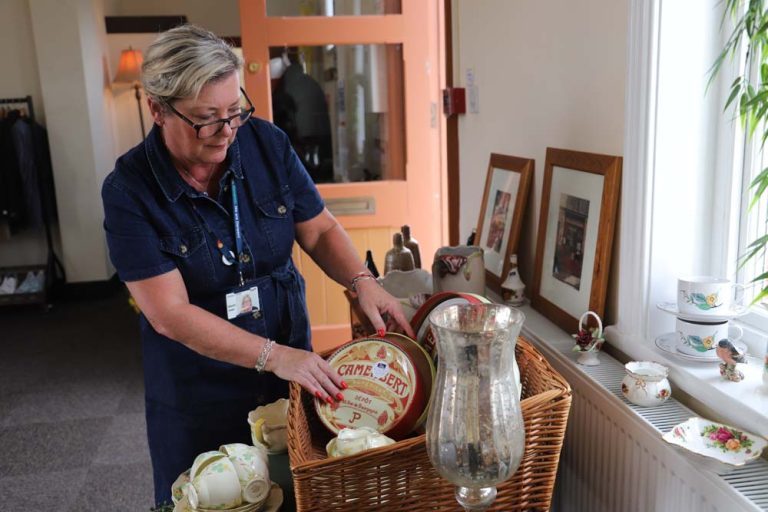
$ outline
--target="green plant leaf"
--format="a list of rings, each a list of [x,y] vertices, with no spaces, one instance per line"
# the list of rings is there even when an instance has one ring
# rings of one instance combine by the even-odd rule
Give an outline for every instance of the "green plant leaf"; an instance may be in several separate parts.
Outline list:
[[[759,303],[766,297],[768,297],[768,287],[764,287],[760,292],[752,301],[749,305],[755,305]]]
[[[749,209],[753,208],[756,203],[760,200],[764,192],[768,186],[768,180],[763,180],[758,183],[752,199],[749,205]]]

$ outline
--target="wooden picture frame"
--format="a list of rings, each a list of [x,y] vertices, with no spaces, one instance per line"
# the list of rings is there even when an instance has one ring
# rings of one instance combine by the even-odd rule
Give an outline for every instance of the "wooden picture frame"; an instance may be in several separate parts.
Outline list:
[[[551,148],[547,148],[532,291],[532,306],[570,334],[578,331],[578,318],[586,311],[593,311],[602,317],[604,313],[620,189],[622,157]]]
[[[534,170],[535,160],[492,153],[489,162],[481,208],[476,231],[475,245],[480,246],[484,251],[486,286],[501,294],[501,284],[506,278],[510,265],[509,261],[510,255],[517,252],[521,229],[532,177]]]

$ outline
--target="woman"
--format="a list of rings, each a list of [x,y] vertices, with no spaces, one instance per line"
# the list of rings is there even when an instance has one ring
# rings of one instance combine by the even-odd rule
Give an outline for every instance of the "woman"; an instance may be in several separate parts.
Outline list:
[[[155,125],[145,141],[117,160],[115,169],[105,180],[102,191],[107,239],[113,264],[140,307],[146,395],[146,415],[157,505],[170,499],[170,484],[201,453],[228,442],[249,441],[247,411],[287,395],[287,381],[294,381],[319,398],[333,404],[347,384],[311,349],[303,282],[290,257],[295,240],[331,278],[357,292],[362,307],[379,333],[385,330],[382,314],[397,322],[408,334],[413,334],[397,302],[367,273],[345,232],[327,210],[284,133],[266,121],[249,118],[254,108],[238,85],[241,62],[226,43],[202,28],[187,25],[164,32],[147,50],[141,77]],[[237,297],[246,290],[253,301],[250,311],[243,315]]]

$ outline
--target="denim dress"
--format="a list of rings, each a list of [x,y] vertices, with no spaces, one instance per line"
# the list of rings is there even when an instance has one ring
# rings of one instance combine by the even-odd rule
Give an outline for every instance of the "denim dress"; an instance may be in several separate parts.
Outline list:
[[[295,223],[313,219],[325,207],[312,180],[294,152],[286,135],[272,124],[255,118],[240,128],[227,154],[226,169],[220,180],[220,195],[216,199],[192,189],[179,175],[162,140],[160,129],[156,125],[145,141],[121,157],[103,184],[104,226],[111,259],[122,282],[143,280],[177,269],[182,275],[191,303],[226,320],[226,294],[240,289],[237,265],[225,265],[216,244],[218,238],[234,251],[235,245],[231,192],[232,182],[236,184],[243,244],[242,266],[246,288],[258,287],[260,310],[228,321],[250,332],[298,349],[312,350],[303,280],[292,262],[291,253],[295,238]],[[208,358],[158,333],[142,314],[140,320],[145,388],[147,429],[154,476],[156,504],[170,500],[170,487],[179,474],[190,467],[196,455],[230,442],[251,442],[247,414],[257,406],[288,395],[287,383],[270,373],[260,374],[256,371]]]

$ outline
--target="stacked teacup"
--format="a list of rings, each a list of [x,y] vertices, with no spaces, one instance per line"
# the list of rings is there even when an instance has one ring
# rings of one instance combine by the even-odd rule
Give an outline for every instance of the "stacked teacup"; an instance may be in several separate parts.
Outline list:
[[[703,359],[717,359],[715,350],[719,341],[728,338],[732,343],[742,337],[743,332],[739,326],[730,326],[737,334],[733,337],[729,331],[729,321],[743,312],[744,285],[733,283],[726,279],[708,276],[697,276],[678,279],[676,332],[678,337],[677,348],[681,353]]]
[[[225,510],[241,512],[254,512],[261,509],[269,497],[272,486],[269,474],[267,452],[261,447],[256,447],[238,443],[222,445],[219,450],[202,453],[196,457],[190,470],[182,474],[172,487],[172,496],[177,510],[192,511]]]

